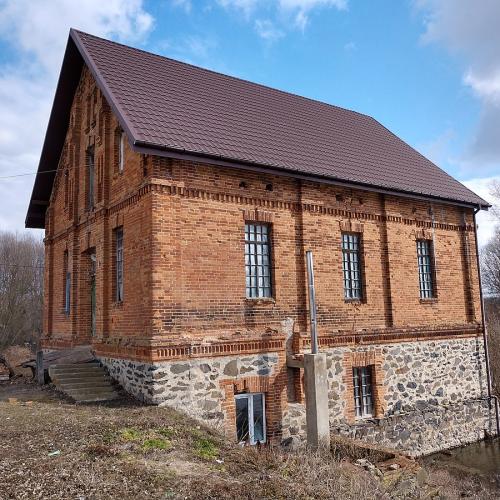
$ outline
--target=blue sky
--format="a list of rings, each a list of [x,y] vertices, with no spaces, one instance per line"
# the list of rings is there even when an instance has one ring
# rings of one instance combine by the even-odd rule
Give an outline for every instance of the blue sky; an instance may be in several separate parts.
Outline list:
[[[80,0],[78,10],[72,0],[53,0],[49,3],[25,0],[0,0],[0,176],[34,172],[36,168],[69,26],[222,72],[372,115],[392,131],[484,197],[491,200],[488,186],[492,179],[500,178],[500,146],[492,130],[500,130],[500,57],[500,36],[496,27],[500,21],[500,1],[487,0],[477,3],[466,0],[234,0],[106,0]],[[0,180],[0,228],[21,230],[34,176]],[[487,241],[492,229],[492,217],[484,214],[481,220],[481,242]]]

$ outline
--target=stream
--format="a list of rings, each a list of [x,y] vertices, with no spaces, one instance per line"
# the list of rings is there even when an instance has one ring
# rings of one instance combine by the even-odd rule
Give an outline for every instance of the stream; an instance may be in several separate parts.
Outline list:
[[[487,476],[500,475],[500,440],[497,439],[478,442],[458,448],[443,452],[433,454],[423,459],[424,463],[444,464],[459,469],[465,470]]]

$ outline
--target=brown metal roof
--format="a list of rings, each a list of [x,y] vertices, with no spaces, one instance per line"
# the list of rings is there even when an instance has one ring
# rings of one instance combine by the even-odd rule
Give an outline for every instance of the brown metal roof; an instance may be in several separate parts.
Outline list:
[[[202,157],[220,160],[228,164],[255,166],[316,178],[459,203],[487,207],[487,203],[369,116],[200,68],[119,44],[77,31],[71,30],[46,141],[50,142],[51,130],[60,115],[65,120],[64,109],[68,102],[68,93],[74,92],[75,73],[79,76],[82,62],[73,60],[75,47],[94,75],[136,150],[168,155]],[[39,169],[44,167],[45,145]],[[73,56],[71,61],[67,60],[69,51]]]

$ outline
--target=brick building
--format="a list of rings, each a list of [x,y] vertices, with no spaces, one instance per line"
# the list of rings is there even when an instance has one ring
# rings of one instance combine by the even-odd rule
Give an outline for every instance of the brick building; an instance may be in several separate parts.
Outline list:
[[[320,349],[327,353],[332,431],[398,447],[416,455],[480,439],[494,428],[494,415],[489,406],[476,252],[475,212],[488,204],[367,116],[174,61],[71,30],[26,221],[27,227],[45,228],[46,256],[43,348],[51,350],[90,343],[100,360],[127,390],[149,403],[173,406],[251,443],[303,435],[305,416],[300,355],[309,349],[308,298],[305,250],[314,251]]]

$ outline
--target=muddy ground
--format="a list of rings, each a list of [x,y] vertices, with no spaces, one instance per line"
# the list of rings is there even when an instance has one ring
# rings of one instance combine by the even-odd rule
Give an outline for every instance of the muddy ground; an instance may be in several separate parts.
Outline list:
[[[390,477],[380,477],[353,464],[353,458],[339,450],[331,457],[302,452],[287,453],[277,448],[243,449],[229,442],[216,432],[206,429],[184,415],[169,409],[145,406],[127,398],[108,404],[76,405],[65,399],[48,386],[41,388],[23,377],[12,382],[0,383],[0,499],[19,499],[50,498],[58,499],[161,498],[252,498],[340,498],[344,499],[395,498],[500,498],[500,491],[492,479],[444,468],[427,466],[419,472],[394,471]]]

